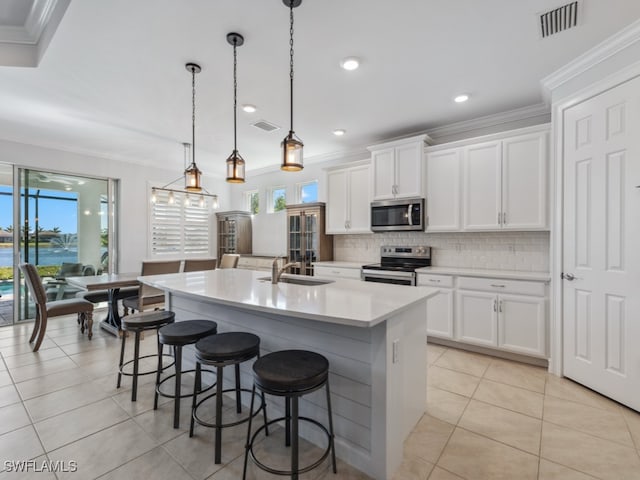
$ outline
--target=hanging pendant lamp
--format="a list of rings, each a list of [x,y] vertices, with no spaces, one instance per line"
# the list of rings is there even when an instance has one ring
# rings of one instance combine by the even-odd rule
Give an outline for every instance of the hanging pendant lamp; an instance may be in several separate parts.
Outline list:
[[[244,37],[237,33],[229,33],[227,36],[227,42],[233,46],[234,69],[233,70],[234,92],[234,148],[231,154],[226,161],[226,181],[230,183],[245,183],[245,162],[237,150],[237,54],[236,49],[244,43]]]
[[[281,169],[287,171],[299,171],[303,169],[303,143],[295,134],[293,127],[293,93],[294,71],[294,63],[293,59],[294,51],[294,42],[293,38],[294,28],[294,20],[293,9],[301,4],[302,0],[283,0],[283,2],[290,10],[290,104],[290,130],[288,134],[281,143],[282,151],[282,160]]]
[[[201,172],[198,168],[195,162],[195,75],[201,72],[201,68],[199,65],[192,63],[188,63],[184,66],[192,75],[192,155],[192,159],[191,163],[184,172],[185,180],[185,190],[193,192],[202,192],[201,179]]]

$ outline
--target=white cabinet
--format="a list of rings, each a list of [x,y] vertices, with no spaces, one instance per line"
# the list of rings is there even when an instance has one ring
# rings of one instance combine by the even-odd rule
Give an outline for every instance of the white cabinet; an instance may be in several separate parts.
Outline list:
[[[428,138],[425,134],[416,137],[369,147],[371,154],[373,173],[373,200],[414,197],[423,197],[423,167],[425,142]]]
[[[461,341],[522,354],[545,357],[547,352],[546,304],[544,283],[538,282],[531,282],[514,280],[506,281],[500,279],[459,277],[458,280],[455,339]],[[525,294],[515,294],[520,292]]]
[[[360,269],[358,268],[322,265],[314,264],[314,276],[319,277],[325,278],[340,279],[351,279],[360,280]]]
[[[426,231],[458,231],[461,227],[460,215],[461,211],[460,201],[461,193],[461,159],[462,153],[460,148],[426,153]]]
[[[327,172],[327,195],[326,234],[344,234],[371,233],[370,226],[370,166],[366,164],[333,170]]]
[[[463,150],[463,230],[496,230],[501,229],[524,230],[543,229],[547,228],[547,131],[541,131],[483,143],[465,146]]]
[[[434,336],[442,338],[453,339],[454,331],[454,292],[453,288],[446,288],[453,286],[453,277],[440,275],[430,275],[418,273],[417,282],[418,286],[430,286],[439,288],[439,292],[434,296],[427,299],[427,335]]]

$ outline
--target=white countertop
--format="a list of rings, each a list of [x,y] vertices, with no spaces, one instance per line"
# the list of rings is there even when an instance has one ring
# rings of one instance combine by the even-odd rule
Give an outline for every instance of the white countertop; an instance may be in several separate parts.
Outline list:
[[[353,261],[321,261],[319,262],[314,262],[313,264],[314,266],[329,267],[341,268],[360,269],[363,265],[370,264],[376,262],[366,261],[355,262]]]
[[[541,272],[505,270],[478,269],[457,267],[426,267],[415,270],[418,273],[453,275],[475,277],[497,278],[519,280],[546,281],[550,281],[551,278],[549,272]]]
[[[416,303],[437,293],[438,289],[427,287],[412,287],[364,282],[357,280],[339,279],[324,285],[306,286],[283,283],[273,284],[269,281],[261,281],[257,279],[270,275],[265,272],[237,269],[217,269],[209,271],[146,276],[139,277],[140,281],[154,287],[197,299],[265,313],[303,318],[332,323],[362,327],[373,327]]]

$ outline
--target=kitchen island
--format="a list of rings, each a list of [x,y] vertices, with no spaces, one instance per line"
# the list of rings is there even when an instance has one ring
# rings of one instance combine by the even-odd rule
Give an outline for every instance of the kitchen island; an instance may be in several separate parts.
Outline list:
[[[326,284],[303,285],[288,283],[273,284],[264,278],[265,272],[235,269],[220,270],[140,277],[140,281],[166,291],[166,308],[175,312],[177,321],[192,319],[210,319],[218,322],[218,331],[248,331],[260,336],[262,353],[294,348],[310,350],[326,356],[330,363],[330,378],[337,456],[376,479],[384,480],[392,477],[402,460],[403,442],[424,412],[426,403],[426,299],[439,290],[426,287],[408,287],[339,279]],[[322,390],[301,398],[300,414],[327,424],[326,402]],[[301,424],[300,435],[318,445],[326,445],[326,439],[318,430]],[[252,374],[249,362],[242,365],[242,387],[251,388]],[[282,415],[282,401],[268,398],[269,416]],[[314,281],[312,277],[302,277],[303,281]],[[298,277],[284,275],[284,279]],[[232,383],[231,375],[225,382]]]

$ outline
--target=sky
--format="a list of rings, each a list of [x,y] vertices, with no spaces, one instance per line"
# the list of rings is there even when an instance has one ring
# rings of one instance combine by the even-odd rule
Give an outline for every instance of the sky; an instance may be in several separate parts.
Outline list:
[[[44,199],[38,199],[39,221],[39,226],[46,230],[50,230],[56,227],[60,228],[61,233],[77,233],[77,201]],[[13,224],[12,198],[10,194],[13,187],[0,186],[0,228],[4,229]],[[40,190],[40,195],[48,195],[77,200],[77,193],[69,192]],[[35,225],[35,199],[31,197],[29,208],[29,223],[31,226]]]

